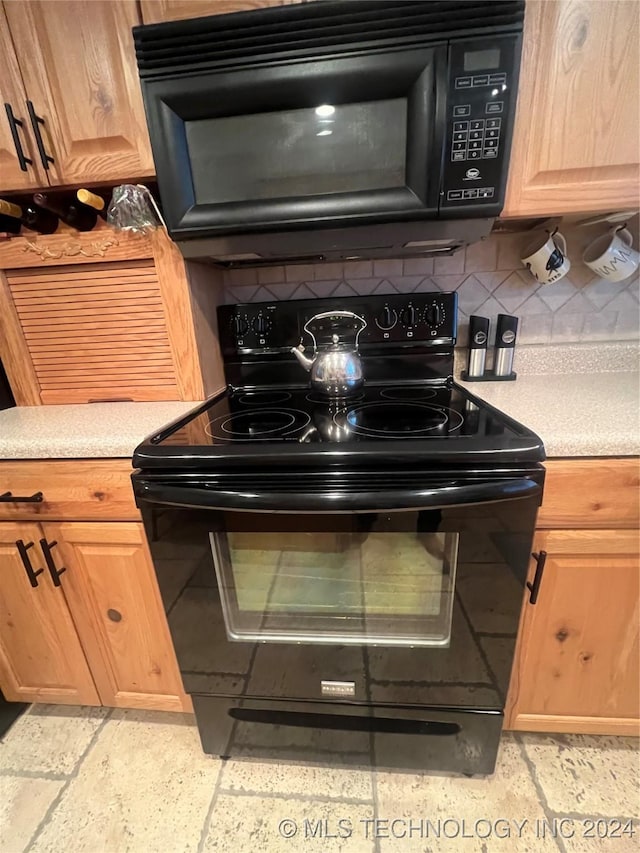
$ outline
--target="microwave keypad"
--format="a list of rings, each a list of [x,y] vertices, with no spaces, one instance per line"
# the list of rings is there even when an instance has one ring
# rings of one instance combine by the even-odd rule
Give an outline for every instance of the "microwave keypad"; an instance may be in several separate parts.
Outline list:
[[[487,118],[489,119],[453,120],[453,140],[451,148],[451,161],[456,162],[479,159],[493,159],[498,157],[502,118]],[[454,107],[453,112],[455,118],[458,107]]]
[[[511,128],[511,118],[516,95],[519,42],[515,36],[500,35],[493,38],[450,45],[445,146],[443,172],[440,190],[441,206],[445,213],[462,215],[466,208],[477,208],[490,214],[496,213],[502,205],[507,164],[506,158]]]

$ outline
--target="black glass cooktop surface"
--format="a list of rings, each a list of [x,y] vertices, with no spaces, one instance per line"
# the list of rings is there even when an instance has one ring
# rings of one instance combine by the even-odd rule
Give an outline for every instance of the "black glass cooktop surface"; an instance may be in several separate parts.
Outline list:
[[[460,389],[453,387],[368,387],[361,393],[345,400],[328,400],[306,389],[257,391],[234,391],[215,400],[186,423],[165,435],[158,443],[194,445],[215,445],[280,442],[291,443],[340,443],[411,439],[427,440],[482,435],[500,436],[510,429],[504,419],[487,407],[478,406]]]
[[[428,457],[434,455],[488,454],[492,452],[521,451],[540,459],[543,454],[541,441],[526,428],[471,395],[453,383],[436,385],[396,386],[368,385],[362,393],[345,400],[328,400],[305,388],[283,388],[263,390],[229,390],[148,439],[136,451],[133,462],[136,467],[160,467],[160,460],[185,463],[189,468],[195,460],[236,458],[237,462],[289,458],[333,451],[333,455],[350,456],[378,455]]]

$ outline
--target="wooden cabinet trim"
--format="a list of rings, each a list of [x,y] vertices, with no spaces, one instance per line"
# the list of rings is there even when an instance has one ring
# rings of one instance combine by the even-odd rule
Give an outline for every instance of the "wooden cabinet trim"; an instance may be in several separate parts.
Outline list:
[[[223,14],[241,11],[246,11],[271,6],[288,5],[295,2],[303,2],[303,0],[140,0],[142,19],[145,24]]]
[[[26,340],[18,317],[6,276],[0,268],[0,359],[3,363],[17,406],[33,406],[41,404],[39,385]]]
[[[537,524],[538,528],[630,528],[637,529],[640,525],[640,459],[633,457],[622,458],[552,459],[544,463],[546,473],[543,502],[539,510]]]
[[[70,519],[139,521],[140,515],[136,506],[130,478],[133,471],[130,459],[94,459],[76,460],[57,460],[0,461],[0,492],[9,490],[16,494],[30,494],[42,490],[44,497],[43,503],[16,504],[0,503],[0,520]]]

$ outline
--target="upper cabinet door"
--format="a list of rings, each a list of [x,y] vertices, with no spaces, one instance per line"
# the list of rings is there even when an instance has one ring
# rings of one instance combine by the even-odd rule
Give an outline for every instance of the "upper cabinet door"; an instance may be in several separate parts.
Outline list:
[[[300,2],[300,0],[140,0],[143,23],[147,24],[175,20],[195,18],[211,15],[251,10],[268,6],[287,5],[293,2]]]
[[[0,193],[15,190],[37,188],[48,184],[38,161],[27,116],[26,96],[6,17],[2,5],[0,5],[0,54],[2,58],[2,73],[0,77]],[[24,158],[21,168],[20,153]]]
[[[639,17],[637,4],[623,0],[596,3],[589,0],[528,0],[526,6],[522,62],[507,193],[503,216],[524,216],[636,208],[640,191],[639,120]]]
[[[85,2],[53,2],[49,0],[32,0],[27,3],[5,3],[5,10],[18,57],[26,91],[41,122],[36,122],[46,154],[54,160],[48,164],[48,178],[51,185],[88,183],[105,180],[116,181],[152,175],[154,171],[136,65],[131,28],[140,23],[136,3],[132,0]]]

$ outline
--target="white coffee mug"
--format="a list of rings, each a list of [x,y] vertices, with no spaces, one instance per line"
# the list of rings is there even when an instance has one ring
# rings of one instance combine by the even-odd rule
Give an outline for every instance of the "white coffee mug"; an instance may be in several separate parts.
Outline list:
[[[601,278],[616,282],[624,280],[633,274],[638,268],[640,264],[640,254],[632,246],[633,238],[629,231],[624,227],[611,230],[607,233],[599,237],[586,248],[583,254],[583,262],[589,267]]]
[[[522,263],[541,284],[550,284],[562,278],[569,272],[571,265],[566,253],[566,241],[562,234],[557,231],[551,233],[545,232],[540,236],[525,251]]]

